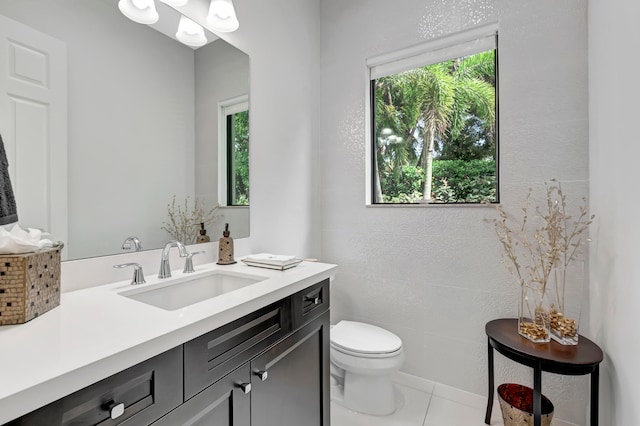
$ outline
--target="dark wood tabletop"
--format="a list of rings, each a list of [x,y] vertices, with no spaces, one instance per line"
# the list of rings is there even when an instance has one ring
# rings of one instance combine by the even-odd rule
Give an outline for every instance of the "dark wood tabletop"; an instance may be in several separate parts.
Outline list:
[[[517,352],[522,355],[543,362],[543,371],[570,373],[571,368],[589,367],[600,363],[603,359],[603,352],[597,345],[587,338],[580,334],[577,345],[562,345],[552,340],[548,343],[535,343],[518,334],[518,319],[498,319],[486,323],[486,335],[504,349]]]

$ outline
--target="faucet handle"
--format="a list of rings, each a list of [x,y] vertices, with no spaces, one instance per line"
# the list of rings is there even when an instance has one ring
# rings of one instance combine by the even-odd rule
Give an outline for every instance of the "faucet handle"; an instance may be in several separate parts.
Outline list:
[[[132,248],[131,243],[133,243],[134,250],[136,251],[140,251],[143,249],[142,246],[140,239],[134,236],[128,236],[124,241],[121,247],[121,249],[125,250],[129,250]]]
[[[143,272],[142,266],[138,263],[132,262],[133,263],[128,263],[113,265],[113,267],[119,269],[127,267],[132,266],[134,267],[134,271],[132,280],[130,284],[133,285],[143,284],[146,283]]]
[[[184,266],[183,273],[191,273],[195,272],[192,260],[193,255],[202,254],[206,252],[204,251],[197,251],[191,253],[187,252],[187,256],[186,257]]]

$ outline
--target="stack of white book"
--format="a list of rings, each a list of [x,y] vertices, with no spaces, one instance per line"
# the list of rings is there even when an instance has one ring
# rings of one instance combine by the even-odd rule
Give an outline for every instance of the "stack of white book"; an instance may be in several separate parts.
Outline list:
[[[294,256],[282,255],[278,255],[267,253],[260,253],[247,256],[241,261],[250,266],[260,267],[279,270],[285,270],[296,266],[303,261]]]

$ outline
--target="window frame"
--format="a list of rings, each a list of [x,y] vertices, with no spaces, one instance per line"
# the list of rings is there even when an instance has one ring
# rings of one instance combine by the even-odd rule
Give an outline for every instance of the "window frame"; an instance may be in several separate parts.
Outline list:
[[[366,59],[366,65],[365,116],[365,206],[370,207],[428,207],[432,206],[449,207],[462,207],[494,205],[500,203],[500,167],[499,72],[499,27],[497,23],[492,23],[451,34],[403,49]],[[428,65],[456,58],[464,55],[465,46],[471,44],[476,40],[487,39],[493,37],[495,40],[495,77],[496,83],[495,92],[496,126],[495,142],[496,184],[496,199],[488,203],[484,202],[471,202],[443,203],[439,202],[419,203],[384,203],[375,201],[375,178],[376,168],[375,137],[374,133],[375,125],[375,82],[377,78]],[[395,72],[388,72],[395,69]],[[485,51],[490,49],[479,50]]]
[[[237,205],[230,202],[232,189],[230,185],[232,179],[230,175],[232,172],[230,165],[232,158],[232,152],[229,139],[230,135],[228,132],[229,126],[229,118],[234,114],[245,111],[249,111],[249,104],[248,95],[243,95],[218,102],[218,198],[221,206],[230,207],[239,207],[237,208],[249,207],[249,204],[245,205]]]

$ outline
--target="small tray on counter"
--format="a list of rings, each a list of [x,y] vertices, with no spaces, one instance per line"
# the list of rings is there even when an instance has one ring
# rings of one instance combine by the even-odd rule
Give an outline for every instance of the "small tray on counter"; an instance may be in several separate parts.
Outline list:
[[[286,270],[294,267],[300,264],[303,261],[300,259],[295,259],[286,263],[271,262],[265,261],[259,261],[247,259],[241,259],[242,262],[249,266],[259,267],[264,268],[279,270]]]

